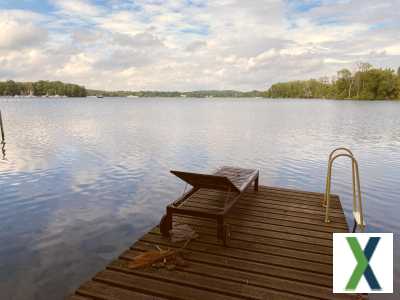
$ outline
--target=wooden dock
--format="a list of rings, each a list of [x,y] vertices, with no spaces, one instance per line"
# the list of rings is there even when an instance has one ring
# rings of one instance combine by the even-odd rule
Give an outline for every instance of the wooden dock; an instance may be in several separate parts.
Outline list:
[[[150,267],[142,269],[133,269],[128,267],[129,262],[136,256],[148,250],[154,250],[158,247],[177,249],[182,247],[183,243],[172,244],[168,238],[161,236],[159,229],[155,227],[141,238],[119,257],[77,290],[70,300],[107,299],[129,300],[134,299],[188,299],[192,300],[269,299],[360,299],[360,296],[345,294],[332,294],[332,232],[348,232],[348,228],[338,196],[332,196],[331,223],[324,223],[324,211],[320,204],[324,194],[261,186],[258,192],[249,189],[235,205],[226,219],[231,231],[231,238],[226,248],[216,237],[216,224],[212,222],[190,217],[174,217],[174,224],[188,224],[199,234],[198,238],[187,245],[183,253],[188,266],[180,266],[172,270]],[[217,209],[215,201],[210,200],[218,192],[210,190],[200,190],[185,206],[202,209]]]

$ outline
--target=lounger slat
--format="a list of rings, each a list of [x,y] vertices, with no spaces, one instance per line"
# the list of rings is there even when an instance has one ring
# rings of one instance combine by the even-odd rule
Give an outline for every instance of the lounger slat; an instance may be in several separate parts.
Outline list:
[[[171,173],[175,175],[181,179],[194,187],[201,188],[205,188],[217,190],[228,191],[228,190],[236,192],[241,192],[227,177],[214,175],[200,174],[187,172],[177,171],[172,170]]]

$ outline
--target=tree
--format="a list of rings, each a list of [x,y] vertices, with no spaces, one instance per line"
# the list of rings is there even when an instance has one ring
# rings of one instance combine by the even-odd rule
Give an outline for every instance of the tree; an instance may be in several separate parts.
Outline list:
[[[280,98],[324,98],[347,99],[366,99],[370,100],[393,99],[400,99],[400,77],[394,70],[373,68],[369,63],[363,63],[358,63],[356,72],[353,75],[349,69],[343,69],[337,72],[337,76],[330,81],[326,77],[319,80],[294,81],[283,83],[279,83],[273,84],[267,92],[267,97]]]
[[[351,91],[353,86],[354,80],[351,71],[347,69],[343,69],[337,72],[337,74],[338,79],[336,81],[339,94],[339,97],[343,99],[346,98],[351,98]]]
[[[373,66],[369,63],[365,62],[359,62],[355,65],[357,66],[357,71],[362,72],[366,72],[371,69],[372,69]]]
[[[87,93],[85,87],[79,86],[75,84],[66,84],[59,81],[53,82],[48,81],[28,82],[15,82],[11,80],[5,82],[0,82],[0,95],[8,96],[21,95],[49,96],[54,96],[59,95],[59,96],[82,97],[86,97]]]
[[[372,69],[372,65],[368,63],[362,62],[358,62],[356,65],[357,70],[354,76],[354,81],[357,93],[356,97],[359,98],[360,96],[360,92],[363,88],[364,90],[364,78],[366,73],[371,69]]]
[[[20,91],[18,86],[14,81],[10,80],[6,82],[6,85],[3,93],[6,95],[12,96],[19,95]]]

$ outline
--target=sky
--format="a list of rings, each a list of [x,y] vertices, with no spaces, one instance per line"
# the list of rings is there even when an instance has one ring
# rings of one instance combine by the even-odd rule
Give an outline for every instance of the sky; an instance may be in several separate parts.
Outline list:
[[[80,84],[92,89],[121,90],[177,90],[181,91],[219,89],[252,90],[265,90],[275,82],[334,76],[338,70],[344,68],[355,69],[357,62],[368,62],[377,67],[397,69],[400,65],[400,0],[367,1],[363,0],[306,0],[302,1],[252,0],[65,0],[0,0],[0,80],[10,79],[20,81],[55,80]]]

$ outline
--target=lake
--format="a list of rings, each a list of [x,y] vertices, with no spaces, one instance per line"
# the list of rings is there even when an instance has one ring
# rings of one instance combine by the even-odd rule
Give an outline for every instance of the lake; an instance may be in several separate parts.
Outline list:
[[[91,277],[159,221],[167,204],[182,194],[185,185],[169,173],[170,169],[209,172],[224,164],[260,169],[260,184],[286,187],[320,192],[324,191],[328,155],[335,147],[346,146],[352,150],[359,162],[362,192],[364,197],[367,232],[395,232],[396,290],[400,285],[399,244],[400,183],[400,102],[304,100],[234,99],[147,99],[107,98],[102,99],[0,98],[0,108],[3,114],[6,137],[6,160],[0,160],[0,288],[2,299],[62,299],[83,281]],[[339,194],[351,226],[351,168],[348,160],[339,160],[334,170],[333,193]]]

